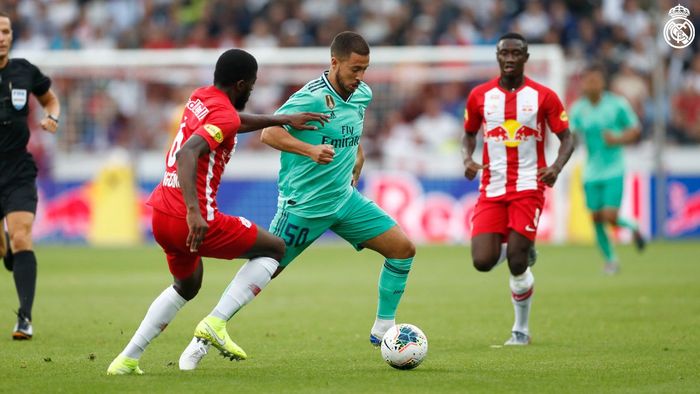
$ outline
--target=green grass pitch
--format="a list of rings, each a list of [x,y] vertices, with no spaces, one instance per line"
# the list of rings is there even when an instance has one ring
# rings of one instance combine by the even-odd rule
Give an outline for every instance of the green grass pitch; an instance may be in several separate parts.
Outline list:
[[[429,337],[429,353],[424,363],[414,371],[397,371],[383,363],[379,351],[369,345],[368,334],[376,309],[376,283],[382,259],[371,251],[355,253],[349,245],[320,245],[312,247],[229,323],[229,333],[251,356],[244,362],[229,362],[211,352],[196,372],[184,373],[177,369],[178,355],[187,344],[197,322],[209,312],[242,262],[206,261],[204,285],[198,297],[183,308],[165,332],[153,342],[139,362],[146,376],[105,376],[107,366],[129,340],[151,302],[171,281],[161,252],[155,247],[108,249],[45,246],[38,248],[39,278],[34,317],[35,338],[27,342],[11,341],[16,297],[11,273],[0,273],[0,392],[150,392],[228,393],[309,392],[437,392],[585,392],[700,392],[700,244],[696,242],[653,243],[645,254],[637,255],[631,247],[619,247],[623,264],[620,276],[602,276],[599,256],[593,247],[540,246],[540,258],[534,269],[536,281],[531,323],[533,345],[523,348],[499,347],[509,335],[513,313],[509,295],[507,270],[504,265],[485,275],[471,268],[468,247],[420,247],[397,320],[420,326]]]

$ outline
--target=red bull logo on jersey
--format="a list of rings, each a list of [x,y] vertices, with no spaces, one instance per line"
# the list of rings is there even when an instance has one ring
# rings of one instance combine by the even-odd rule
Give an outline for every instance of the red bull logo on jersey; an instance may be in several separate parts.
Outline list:
[[[500,125],[490,130],[486,130],[484,133],[484,140],[489,141],[503,142],[508,147],[517,147],[522,142],[533,138],[539,142],[542,138],[541,133],[537,130],[522,124],[516,120],[510,119],[506,120]]]

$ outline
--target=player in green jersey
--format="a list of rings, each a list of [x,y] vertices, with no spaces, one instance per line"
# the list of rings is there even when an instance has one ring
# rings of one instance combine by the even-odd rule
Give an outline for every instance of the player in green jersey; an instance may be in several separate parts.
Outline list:
[[[605,90],[605,78],[604,69],[598,65],[591,65],[584,70],[582,77],[582,86],[583,96],[576,101],[570,111],[571,126],[574,132],[584,139],[588,154],[584,174],[584,187],[587,208],[592,212],[597,243],[605,258],[605,273],[614,274],[619,270],[619,262],[605,228],[605,224],[627,228],[633,232],[635,244],[640,251],[644,248],[645,242],[639,230],[639,226],[633,219],[620,216],[619,211],[622,199],[625,168],[623,153],[623,145],[634,143],[640,138],[640,127],[638,118],[627,101],[622,97]]]
[[[261,137],[263,142],[281,151],[281,167],[278,183],[279,188],[278,209],[270,227],[271,232],[285,240],[286,252],[272,278],[276,276],[302,252],[327,230],[331,230],[351,244],[358,250],[366,248],[379,252],[384,258],[378,285],[378,308],[375,322],[370,331],[370,342],[378,347],[385,332],[395,324],[395,314],[404,290],[415,253],[415,246],[392,218],[373,202],[362,195],[356,188],[364,161],[360,140],[362,134],[365,111],[372,99],[372,91],[362,79],[369,65],[369,46],[361,35],[351,32],[342,32],[335,37],[331,45],[331,66],[320,77],[311,81],[294,94],[278,109],[277,114],[294,113],[301,109],[329,114],[329,121],[312,132],[280,127],[265,128]],[[247,278],[256,275],[241,269],[220,302],[230,302],[238,310],[250,301],[261,289]],[[189,364],[194,367],[207,352],[206,344],[187,348],[181,357],[189,360]]]

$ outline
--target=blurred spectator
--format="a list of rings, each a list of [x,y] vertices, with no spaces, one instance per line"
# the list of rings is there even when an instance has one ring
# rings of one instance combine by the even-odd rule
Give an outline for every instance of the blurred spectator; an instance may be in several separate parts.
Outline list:
[[[676,93],[672,99],[671,121],[669,126],[668,133],[669,140],[679,144],[700,143],[700,89],[692,85],[684,85],[679,92]]]
[[[25,29],[20,37],[14,41],[13,46],[15,49],[38,50],[43,50],[48,49],[48,41],[44,35],[37,33],[36,28],[30,25]]]
[[[649,99],[650,93],[648,85],[648,80],[645,80],[632,66],[629,61],[625,61],[621,66],[620,71],[612,78],[611,87],[612,91],[625,97],[639,117],[640,119],[644,120],[644,105],[646,100]]]
[[[56,50],[65,50],[63,49],[73,50],[80,49],[81,46],[75,34],[75,25],[65,25],[61,30],[60,34],[53,37],[53,38],[49,45],[49,49]]]
[[[457,153],[462,130],[462,126],[455,117],[442,108],[442,103],[438,96],[430,95],[424,102],[424,112],[414,120],[414,126],[416,131],[422,140],[425,141],[425,148],[424,152],[429,156],[436,155],[448,155]]]
[[[81,46],[86,49],[112,49],[116,48],[117,44],[114,38],[107,34],[108,26],[97,25],[92,31],[93,34],[85,37],[83,41]]]
[[[400,112],[395,111],[388,114],[384,129],[388,131],[381,138],[382,167],[395,170],[405,170],[417,172],[421,170],[426,164],[422,161],[426,156],[424,152],[425,141],[415,129],[412,124],[407,121]]]
[[[262,19],[256,19],[253,23],[251,32],[248,36],[244,38],[243,45],[248,48],[263,47],[278,47],[278,42],[277,37],[272,32],[268,22]]]
[[[386,24],[383,16],[378,13],[368,9],[365,10],[357,27],[357,32],[365,38],[369,45],[377,45],[383,42],[385,38],[389,33],[389,25]]]
[[[692,60],[691,67],[683,78],[682,88],[672,99],[671,123],[669,129],[669,136],[672,141],[682,144],[693,143],[700,143],[700,54],[696,54]]]
[[[515,29],[520,32],[529,42],[536,43],[542,43],[546,33],[550,30],[551,24],[551,20],[549,15],[546,11],[542,2],[538,0],[527,1],[525,10],[515,19]]]
[[[625,0],[623,8],[623,18],[616,23],[620,24],[625,29],[627,37],[632,38],[639,38],[648,36],[650,32],[650,19],[647,13],[640,8],[637,0]]]
[[[209,35],[208,26],[203,23],[197,23],[191,28],[187,37],[182,46],[188,48],[210,48],[214,47],[214,43],[211,39]]]
[[[147,32],[145,40],[143,44],[143,49],[173,49],[176,45],[169,33],[167,26],[161,25],[151,21],[147,24],[146,28]]]

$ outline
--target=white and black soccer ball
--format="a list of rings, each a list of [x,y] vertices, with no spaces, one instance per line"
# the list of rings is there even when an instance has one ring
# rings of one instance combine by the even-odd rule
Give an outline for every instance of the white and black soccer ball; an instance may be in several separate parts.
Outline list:
[[[383,337],[381,345],[381,352],[384,359],[389,365],[395,368],[405,370],[416,368],[423,361],[427,354],[428,350],[428,340],[424,333],[416,326],[409,324],[398,324],[388,330]]]

